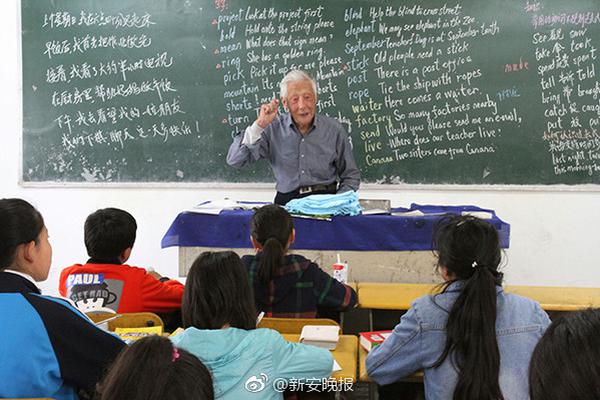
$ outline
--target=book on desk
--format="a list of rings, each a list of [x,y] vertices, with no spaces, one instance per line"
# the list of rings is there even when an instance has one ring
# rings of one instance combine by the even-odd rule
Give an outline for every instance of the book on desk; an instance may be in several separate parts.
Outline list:
[[[339,340],[339,333],[340,327],[332,325],[305,325],[302,329],[300,336],[300,343],[306,344],[331,350],[335,349]]]
[[[375,347],[381,344],[388,337],[392,334],[392,330],[381,330],[383,331],[360,332],[359,335],[360,337],[359,342],[362,347],[368,352],[369,352]]]

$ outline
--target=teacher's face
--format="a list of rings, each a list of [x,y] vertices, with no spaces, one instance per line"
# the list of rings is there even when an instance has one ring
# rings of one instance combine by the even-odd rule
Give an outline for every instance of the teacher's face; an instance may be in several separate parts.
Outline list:
[[[313,90],[311,82],[307,80],[303,81],[289,83],[287,89],[287,98],[283,99],[284,106],[289,109],[294,122],[301,133],[307,133],[312,125],[315,115],[317,97]]]

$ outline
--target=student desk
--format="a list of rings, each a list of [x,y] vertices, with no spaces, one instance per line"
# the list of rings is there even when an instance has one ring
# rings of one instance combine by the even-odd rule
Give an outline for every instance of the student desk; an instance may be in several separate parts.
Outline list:
[[[432,229],[443,213],[472,213],[485,212],[493,216],[489,220],[498,230],[503,249],[509,247],[510,226],[498,218],[492,210],[486,210],[473,206],[430,206],[413,204],[410,209],[398,208],[392,211],[420,213],[420,216],[368,215],[334,217],[329,221],[301,218],[293,218],[297,237],[291,249],[316,262],[326,270],[336,261],[336,254],[340,253],[342,260],[348,261],[350,269],[349,281],[397,281],[434,282],[433,270],[434,260],[431,248]],[[250,223],[253,212],[249,210],[227,210],[218,215],[201,214],[189,212],[180,213],[173,222],[161,241],[161,247],[179,246],[179,276],[185,276],[191,264],[200,252],[210,249],[234,249],[240,254],[254,253],[249,239]]]
[[[508,293],[514,293],[538,301],[545,311],[573,311],[589,307],[600,307],[600,288],[594,288],[539,286],[507,285],[504,290]],[[370,282],[358,283],[359,307],[369,309],[400,310],[407,310],[413,300],[424,295],[435,293],[437,285],[427,284],[376,283]]]
[[[404,311],[409,309],[412,301],[421,296],[435,293],[438,285],[425,284],[380,283],[366,282],[359,282],[358,287],[359,308],[369,309],[369,328],[373,330],[373,319],[372,310],[393,310]],[[589,307],[600,307],[600,289],[596,288],[563,287],[545,286],[533,286],[507,285],[504,290],[508,293],[513,293],[536,300],[546,312],[564,312],[573,311]]]
[[[333,356],[342,369],[343,370],[332,373],[332,377],[339,380],[350,379],[355,383],[357,379],[357,368],[358,358],[357,354],[358,342],[358,338],[353,335],[340,335],[339,341],[335,350],[331,351]],[[299,342],[300,334],[281,334],[285,339],[291,342]]]

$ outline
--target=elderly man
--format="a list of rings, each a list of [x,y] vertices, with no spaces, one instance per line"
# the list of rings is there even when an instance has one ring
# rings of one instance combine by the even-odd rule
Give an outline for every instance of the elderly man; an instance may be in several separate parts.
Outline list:
[[[229,148],[227,163],[235,168],[241,168],[263,158],[268,158],[275,176],[277,193],[274,203],[284,205],[290,200],[313,194],[331,194],[358,189],[360,184],[360,174],[353,156],[350,139],[341,124],[335,119],[316,114],[317,94],[315,81],[303,71],[291,70],[280,83],[280,94],[284,106],[289,112],[278,116],[279,101],[275,99],[261,106],[258,118],[243,134],[238,134]]]

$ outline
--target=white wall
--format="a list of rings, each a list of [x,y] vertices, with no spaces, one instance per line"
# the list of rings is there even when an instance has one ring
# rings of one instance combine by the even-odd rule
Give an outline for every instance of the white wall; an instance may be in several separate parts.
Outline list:
[[[44,215],[54,249],[53,266],[49,279],[40,285],[45,293],[55,293],[60,269],[75,262],[84,262],[87,258],[83,242],[83,221],[89,213],[99,208],[112,206],[126,209],[134,215],[138,222],[138,238],[131,260],[134,265],[151,266],[164,275],[177,276],[177,249],[160,249],[160,240],[179,211],[196,203],[201,199],[216,199],[226,197],[249,200],[272,200],[272,189],[124,189],[24,188],[18,185],[19,157],[21,121],[21,81],[18,17],[18,0],[2,0],[0,4],[0,52],[3,56],[0,62],[0,85],[2,92],[0,99],[0,197],[22,197],[36,205]],[[499,217],[511,224],[511,244],[505,270],[507,283],[514,284],[571,286],[600,286],[600,192],[546,191],[528,191],[418,190],[400,187],[396,190],[361,190],[361,198],[391,198],[393,206],[407,206],[411,203],[456,205],[469,204],[496,210]]]

